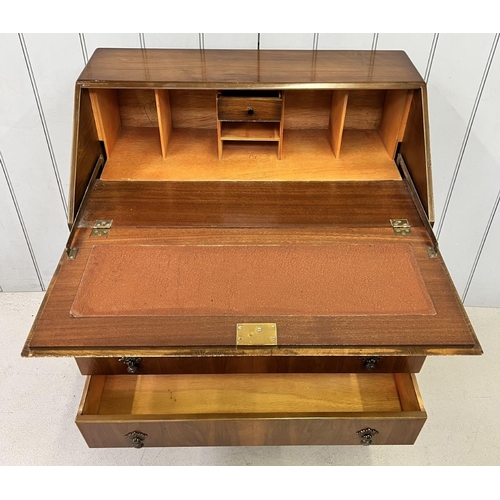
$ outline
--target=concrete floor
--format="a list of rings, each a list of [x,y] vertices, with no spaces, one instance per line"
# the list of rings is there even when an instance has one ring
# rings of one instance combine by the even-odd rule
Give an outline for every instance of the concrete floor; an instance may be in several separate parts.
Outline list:
[[[73,359],[23,359],[20,353],[42,298],[43,293],[0,293],[0,465],[500,465],[500,309],[468,308],[468,312],[485,352],[484,356],[428,358],[418,379],[428,415],[428,420],[414,446],[359,446],[204,448],[88,449],[74,422],[84,382]]]

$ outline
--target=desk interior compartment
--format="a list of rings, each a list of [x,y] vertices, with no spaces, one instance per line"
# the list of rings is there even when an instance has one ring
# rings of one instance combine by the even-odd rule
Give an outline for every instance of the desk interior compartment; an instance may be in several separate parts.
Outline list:
[[[395,162],[396,149],[403,138],[414,91],[405,89],[373,90],[343,89],[275,90],[250,96],[233,92],[227,95],[210,89],[128,89],[90,88],[93,113],[99,138],[103,143],[107,158],[101,178],[105,180],[206,181],[242,181],[246,180],[269,181],[372,181],[401,180]],[[254,114],[247,115],[249,109],[255,110]]]
[[[138,148],[142,150],[146,148],[163,158],[167,155],[168,144],[172,127],[169,91],[162,89],[121,89],[99,88],[90,90],[90,96],[99,140],[103,142],[108,159],[125,154],[128,149]]]

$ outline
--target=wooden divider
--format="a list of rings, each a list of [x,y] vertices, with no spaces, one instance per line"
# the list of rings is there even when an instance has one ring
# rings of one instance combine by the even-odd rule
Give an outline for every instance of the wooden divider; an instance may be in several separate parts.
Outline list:
[[[390,158],[394,159],[398,143],[403,139],[405,129],[414,90],[398,89],[396,90],[387,90],[386,93],[378,130],[381,139]],[[329,124],[329,131],[333,153],[336,158],[340,158],[341,147],[346,115],[348,106],[348,102],[349,90],[334,90],[332,94],[331,108]]]
[[[398,143],[402,139],[410,107],[413,91],[408,90],[387,90],[383,111],[379,127],[379,132],[383,142],[390,157],[394,159]]]
[[[155,89],[155,98],[159,125],[160,139],[162,155],[164,159],[167,157],[167,153],[168,145],[172,129],[172,119],[170,106],[169,91],[164,89]]]
[[[343,131],[348,99],[348,90],[334,90],[332,96],[331,110],[330,117],[329,128],[331,139],[334,156],[337,158],[339,157]]]
[[[105,150],[108,157],[110,157],[121,128],[121,121],[118,100],[118,94],[116,89],[90,89],[90,96],[98,134],[99,140],[104,141]]]

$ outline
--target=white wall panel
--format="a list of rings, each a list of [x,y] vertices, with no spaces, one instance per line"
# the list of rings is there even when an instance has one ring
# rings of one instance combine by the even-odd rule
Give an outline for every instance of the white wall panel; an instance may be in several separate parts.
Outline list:
[[[314,33],[300,33],[296,34],[286,33],[261,33],[260,46],[261,49],[302,49],[313,50]]]
[[[402,50],[406,52],[419,72],[424,77],[431,50],[432,42],[434,35],[429,33],[418,34],[418,33],[405,34],[395,33],[388,34],[380,33],[377,42],[377,50]]]
[[[257,49],[258,37],[258,33],[239,33],[235,34],[221,33],[204,33],[203,36],[205,49]]]
[[[89,59],[97,47],[112,47],[119,48],[117,47],[130,48],[140,48],[140,37],[139,33],[85,33],[84,37],[86,49]]]
[[[494,37],[490,34],[440,34],[436,49],[428,82],[430,125],[431,153],[432,158],[436,222],[436,228],[439,232],[442,211],[460,151]]]
[[[0,165],[0,289],[5,292],[22,291],[40,291],[41,288],[20,222],[14,204],[3,169],[6,165]]]
[[[199,49],[199,33],[169,33],[165,34],[161,33],[145,33],[144,36],[146,48],[168,48],[191,49]]]
[[[55,157],[57,169],[61,178],[66,199],[69,191],[69,179],[73,125],[73,107],[75,83],[83,67],[83,55],[78,34],[24,34],[25,40],[48,130]]]
[[[465,300],[467,305],[471,306],[494,307],[500,307],[500,209],[497,209],[477,266]]]
[[[441,250],[459,293],[463,293],[482,239],[495,204],[496,196],[500,189],[500,54],[498,48],[491,65],[463,156],[459,173],[445,218],[439,241]],[[497,252],[500,256],[500,247]],[[499,275],[496,280],[500,282]]]
[[[371,50],[373,39],[373,33],[320,33],[318,40],[318,49],[323,50]]]
[[[64,208],[58,188],[40,116],[19,38],[16,34],[1,34],[0,39],[0,66],[2,70],[0,81],[0,150],[7,165],[12,183],[27,230],[29,234],[45,285],[47,285],[59,259],[67,233]]]

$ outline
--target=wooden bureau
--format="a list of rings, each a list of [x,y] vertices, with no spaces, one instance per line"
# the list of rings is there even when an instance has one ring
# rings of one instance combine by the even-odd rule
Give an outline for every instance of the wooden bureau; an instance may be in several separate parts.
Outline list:
[[[428,355],[476,355],[482,351],[447,271],[432,230],[433,209],[426,84],[403,51],[281,51],[97,49],[76,83],[68,242],[25,345],[22,356],[72,356],[87,379],[76,422],[89,447],[362,444],[413,444],[427,418],[415,377]]]

